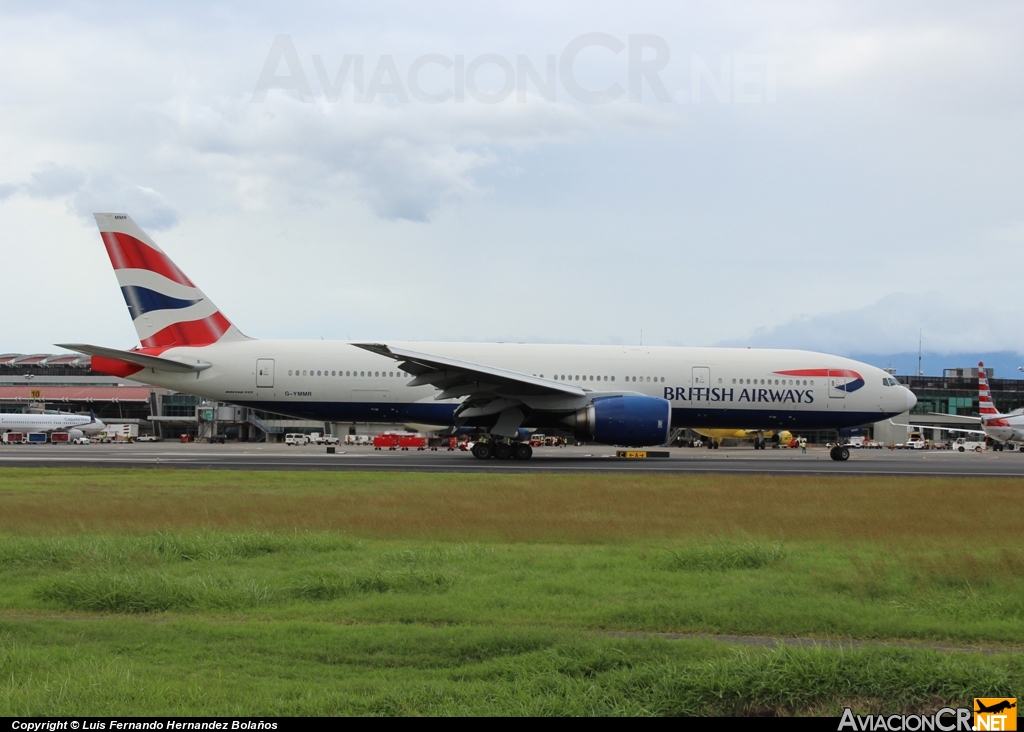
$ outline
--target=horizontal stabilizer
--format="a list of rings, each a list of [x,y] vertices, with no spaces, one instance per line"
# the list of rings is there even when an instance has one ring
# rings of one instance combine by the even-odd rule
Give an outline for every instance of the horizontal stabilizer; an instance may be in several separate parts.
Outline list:
[[[130,363],[146,368],[164,371],[184,373],[197,372],[210,368],[212,364],[204,362],[189,363],[132,351],[127,351],[85,344],[55,344],[59,347],[89,355],[98,356]]]

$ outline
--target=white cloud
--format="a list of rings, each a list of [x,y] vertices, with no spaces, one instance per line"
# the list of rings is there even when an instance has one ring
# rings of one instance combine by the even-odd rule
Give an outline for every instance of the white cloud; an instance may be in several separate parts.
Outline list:
[[[996,305],[987,307],[973,298],[965,302],[948,291],[932,291],[919,294],[894,293],[866,306],[834,312],[798,315],[777,326],[759,328],[745,338],[726,341],[723,345],[803,349],[839,353],[904,353],[917,350],[919,338],[925,343],[929,352],[941,354],[1010,351],[1024,353],[1024,345],[1019,334],[1019,313]]]
[[[1019,198],[1024,142],[1019,132],[1024,90],[1016,76],[1024,61],[1024,6],[1009,1],[970,6],[944,1],[913,9],[889,3],[781,2],[736,13],[716,5],[605,4],[597,14],[586,3],[430,6],[400,2],[377,6],[306,4],[152,5],[117,3],[22,6],[0,10],[0,228],[48,244],[48,281],[79,286],[87,253],[94,271],[110,273],[90,217],[95,209],[128,210],[200,281],[221,280],[215,296],[255,335],[386,335],[586,342],[637,341],[700,345],[728,339],[744,346],[752,328],[756,342],[843,351],[915,348],[918,327],[949,348],[984,342],[1015,348],[1011,316],[961,317],[981,303],[982,288],[1014,293],[1023,259]],[[531,87],[526,102],[401,104],[382,94],[374,104],[354,103],[347,88],[335,104],[325,100],[311,56],[320,54],[332,79],[346,53],[365,56],[367,80],[377,58],[390,53],[403,73],[419,54],[527,56],[538,70],[574,38],[589,32],[660,34],[672,50],[664,85],[678,99],[691,88],[694,56],[718,73],[720,59],[779,58],[774,103],[738,104],[735,79],[725,101],[706,89],[700,102],[657,104],[647,85],[643,104],[581,105],[561,94],[551,103]],[[307,104],[273,89],[261,105],[249,102],[271,41],[290,32],[315,99]],[[627,53],[592,48],[577,58],[580,81],[591,89],[628,84]],[[31,278],[12,278],[6,297],[30,302],[38,290]],[[125,318],[115,287],[104,302],[115,325]],[[17,332],[19,340],[51,339],[38,322]],[[971,265],[980,249],[990,255],[989,267]],[[294,318],[294,303],[320,320]],[[815,313],[857,309],[838,320]],[[79,325],[98,329],[107,312]]]
[[[0,201],[17,194],[34,199],[66,201],[69,209],[91,225],[93,221],[93,213],[101,211],[120,211],[131,212],[134,219],[145,227],[157,230],[167,229],[177,223],[179,217],[176,211],[158,191],[146,186],[129,184],[108,176],[87,176],[84,172],[68,166],[60,166],[46,162],[23,183],[0,186]]]

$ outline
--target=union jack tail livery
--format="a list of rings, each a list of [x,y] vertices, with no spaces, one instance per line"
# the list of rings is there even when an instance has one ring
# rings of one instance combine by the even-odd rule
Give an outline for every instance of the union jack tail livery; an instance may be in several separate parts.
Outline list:
[[[192,282],[126,213],[96,213],[95,217],[107,252],[142,345],[146,349],[164,349],[177,346],[201,346],[218,342],[248,340],[220,311],[210,299]]]

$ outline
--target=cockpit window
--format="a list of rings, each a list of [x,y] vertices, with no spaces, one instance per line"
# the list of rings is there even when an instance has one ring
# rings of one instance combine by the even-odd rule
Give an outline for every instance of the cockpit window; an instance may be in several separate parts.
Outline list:
[[[883,377],[883,385],[889,387],[894,386],[898,386],[899,382],[895,379],[891,377]]]

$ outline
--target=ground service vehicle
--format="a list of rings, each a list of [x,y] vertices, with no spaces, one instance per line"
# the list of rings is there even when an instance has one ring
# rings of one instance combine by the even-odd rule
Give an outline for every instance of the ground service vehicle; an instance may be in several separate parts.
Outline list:
[[[983,452],[986,448],[984,441],[971,441],[964,437],[960,437],[953,441],[952,448],[954,451],[961,452],[971,451],[978,452]]]
[[[18,432],[9,432],[4,434],[2,440],[4,444],[22,444],[25,439],[24,433]]]
[[[373,437],[373,446],[375,450],[381,450],[385,449],[392,450],[397,450],[399,445],[399,435],[392,433],[384,433]]]
[[[92,355],[92,370],[247,407],[316,421],[409,423],[474,428],[487,434],[473,446],[477,459],[529,459],[533,448],[520,441],[520,429],[564,429],[582,441],[635,447],[665,444],[674,423],[691,427],[767,430],[837,429],[874,422],[911,410],[917,398],[882,369],[847,358],[800,350],[491,343],[429,343],[254,340],[241,332],[126,213],[97,213],[101,237],[142,345],[129,351],[75,342],[62,347]],[[844,460],[849,454],[834,449],[832,459]]]
[[[301,433],[289,433],[285,435],[284,442],[287,445],[304,445],[308,444],[308,439],[306,435]]]

